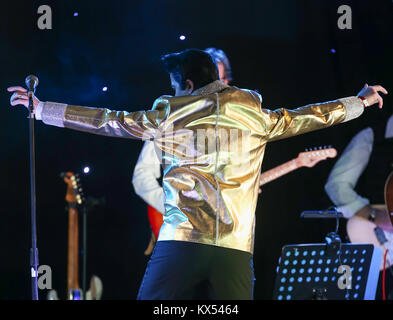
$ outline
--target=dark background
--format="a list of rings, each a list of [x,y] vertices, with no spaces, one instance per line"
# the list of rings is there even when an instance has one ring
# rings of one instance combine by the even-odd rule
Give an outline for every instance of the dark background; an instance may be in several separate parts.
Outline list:
[[[235,86],[258,90],[262,94],[265,108],[285,107],[290,108],[357,94],[364,84],[379,84],[393,92],[392,69],[393,45],[393,5],[391,0],[367,1],[298,0],[250,1],[89,1],[58,0],[34,1],[3,1],[0,23],[0,92],[1,146],[0,285],[0,299],[31,299],[29,268],[30,224],[28,119],[26,110],[20,106],[14,108],[9,105],[8,85],[23,85],[27,74],[35,74],[41,79],[36,94],[42,100],[92,106],[103,106],[118,110],[133,111],[150,108],[154,99],[163,94],[172,94],[168,77],[160,64],[160,55],[191,47],[203,49],[212,46],[223,49],[227,54],[232,65]],[[91,173],[82,178],[86,196],[105,197],[106,204],[90,211],[88,219],[88,280],[93,273],[102,279],[104,288],[103,299],[135,299],[148,259],[143,253],[151,237],[145,204],[134,192],[130,179],[143,142],[97,136],[48,126],[36,121],[37,203],[38,243],[40,264],[50,265],[53,271],[53,286],[64,300],[66,291],[67,215],[64,201],[66,185],[58,176],[61,171],[81,171],[85,165],[91,166]],[[276,267],[281,248],[284,244],[322,242],[327,233],[334,230],[334,221],[303,220],[299,218],[301,211],[309,209],[324,209],[332,204],[324,191],[324,185],[335,160],[329,159],[310,169],[303,168],[265,186],[256,212],[257,218],[254,260],[256,278],[255,299],[271,299]],[[307,147],[331,145],[341,152],[353,135],[373,121],[386,119],[392,112],[392,95],[385,97],[384,110],[368,109],[361,118],[339,126],[267,145],[263,170],[269,169],[293,158]],[[42,4],[51,5],[53,17],[53,30],[39,30],[37,26],[37,9]],[[337,9],[342,3],[352,7],[352,30],[339,30]],[[345,221],[341,221],[340,234],[345,239]],[[40,299],[45,299],[47,291],[40,291]],[[178,40],[183,33],[187,40]]]

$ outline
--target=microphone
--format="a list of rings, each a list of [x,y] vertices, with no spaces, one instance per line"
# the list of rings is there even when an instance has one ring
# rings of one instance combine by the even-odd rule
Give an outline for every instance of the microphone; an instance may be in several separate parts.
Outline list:
[[[26,76],[25,83],[28,89],[29,97],[33,95],[31,94],[34,94],[37,86],[38,86],[39,81],[37,77],[33,75]]]

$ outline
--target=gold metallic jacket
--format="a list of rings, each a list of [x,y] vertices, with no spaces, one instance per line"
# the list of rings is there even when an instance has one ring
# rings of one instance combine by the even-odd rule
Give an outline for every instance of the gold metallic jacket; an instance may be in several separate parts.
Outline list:
[[[92,108],[49,102],[40,103],[36,111],[36,118],[47,124],[103,135],[128,138],[147,139],[154,141],[157,153],[162,160],[164,174],[163,183],[165,198],[165,208],[164,221],[158,240],[180,240],[213,245],[241,250],[253,253],[254,242],[255,210],[258,197],[259,179],[266,142],[290,137],[326,127],[355,118],[363,112],[363,105],[357,97],[350,97],[324,103],[310,105],[292,110],[281,108],[274,110],[261,108],[262,97],[256,92],[225,85],[219,81],[215,81],[187,96],[176,97],[162,96],[155,101],[152,110],[135,112],[123,112],[113,111],[103,108]]]

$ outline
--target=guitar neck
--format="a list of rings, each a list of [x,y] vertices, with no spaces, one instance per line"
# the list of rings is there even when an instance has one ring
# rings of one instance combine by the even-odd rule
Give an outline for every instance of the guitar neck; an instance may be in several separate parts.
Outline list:
[[[296,158],[285,163],[267,171],[261,174],[260,179],[260,186],[261,186],[278,178],[286,174],[299,168],[298,164],[297,166]]]
[[[79,271],[78,266],[78,258],[79,244],[78,231],[79,233],[78,224],[78,212],[75,208],[71,207],[69,208],[68,227],[68,255],[67,278],[67,288],[69,294],[73,290],[79,289],[79,279],[78,275]]]

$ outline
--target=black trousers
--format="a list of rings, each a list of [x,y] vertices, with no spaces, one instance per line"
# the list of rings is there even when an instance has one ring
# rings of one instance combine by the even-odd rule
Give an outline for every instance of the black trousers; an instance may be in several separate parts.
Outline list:
[[[253,300],[254,280],[253,257],[250,253],[238,250],[196,243],[181,241],[158,241],[147,266],[138,294],[137,300],[187,300],[192,299]]]

